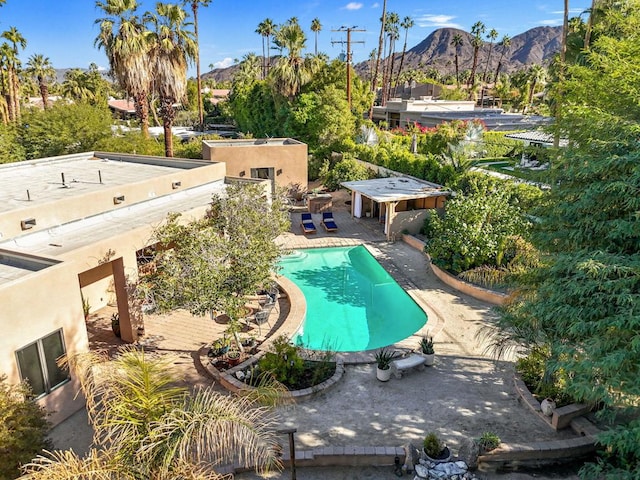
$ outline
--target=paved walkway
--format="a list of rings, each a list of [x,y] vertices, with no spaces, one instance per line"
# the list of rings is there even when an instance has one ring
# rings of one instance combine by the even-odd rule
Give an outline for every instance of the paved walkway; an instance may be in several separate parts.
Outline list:
[[[518,402],[512,386],[512,368],[510,363],[494,363],[485,353],[486,346],[478,331],[495,319],[491,306],[451,290],[431,273],[424,255],[402,242],[385,243],[381,225],[370,219],[352,219],[347,212],[333,210],[339,229],[337,233],[325,233],[320,225],[320,215],[313,216],[319,232],[304,236],[299,229],[299,213],[292,213],[292,230],[280,239],[289,249],[366,243],[373,246],[385,265],[425,309],[430,319],[426,328],[433,331],[437,358],[435,366],[422,371],[409,372],[401,378],[382,383],[375,379],[375,364],[348,365],[343,379],[333,389],[279,412],[283,426],[297,427],[296,448],[306,449],[322,446],[399,446],[410,441],[417,445],[428,431],[435,430],[455,453],[466,437],[477,437],[485,431],[492,431],[508,442],[560,439],[572,433],[557,433]],[[188,384],[210,384],[211,380],[197,372],[193,361],[198,351],[215,333],[211,320],[180,314],[161,317],[150,317],[145,320],[147,336],[153,339],[156,349],[175,356],[175,363]],[[91,432],[86,427],[86,415],[79,413],[52,431],[57,448],[73,447],[78,451],[86,451]],[[394,478],[391,470],[378,467],[361,469],[340,468],[319,473],[322,469],[306,469],[297,476],[302,479],[329,478],[371,479]],[[249,473],[238,478],[254,478]],[[289,478],[285,471],[280,478]],[[529,478],[521,475],[508,478]]]

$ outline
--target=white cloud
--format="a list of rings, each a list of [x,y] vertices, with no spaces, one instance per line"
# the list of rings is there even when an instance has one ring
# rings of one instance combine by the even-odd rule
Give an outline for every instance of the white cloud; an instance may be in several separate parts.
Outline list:
[[[363,6],[363,4],[358,2],[350,2],[344,7],[343,8],[347,10],[358,10],[362,8]]]
[[[415,19],[416,23],[419,27],[426,28],[424,27],[449,28],[453,28],[462,29],[461,25],[451,21],[456,17],[448,15],[423,15]]]
[[[548,19],[546,20],[541,20],[537,23],[541,25],[548,26],[557,26],[562,24],[563,23],[563,19]]]
[[[371,8],[377,8],[379,7],[379,3],[377,2],[373,3],[373,4]]]
[[[215,62],[214,65],[215,68],[226,68],[230,66],[234,63],[233,59],[230,57],[226,57],[221,61]]]

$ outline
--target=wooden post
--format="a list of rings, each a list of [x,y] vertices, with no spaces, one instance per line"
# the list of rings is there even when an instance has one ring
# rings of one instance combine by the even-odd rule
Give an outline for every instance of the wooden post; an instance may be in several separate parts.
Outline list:
[[[287,429],[280,429],[275,432],[283,434],[288,434],[289,447],[290,453],[291,476],[291,480],[296,480],[296,475],[295,452],[295,448],[294,433],[298,430],[295,428],[291,428]]]

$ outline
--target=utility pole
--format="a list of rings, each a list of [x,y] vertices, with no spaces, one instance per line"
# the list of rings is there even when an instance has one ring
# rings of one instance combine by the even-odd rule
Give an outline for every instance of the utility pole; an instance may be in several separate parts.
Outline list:
[[[352,27],[345,27],[343,26],[336,30],[331,30],[334,32],[346,32],[346,41],[342,40],[331,41],[332,46],[337,43],[344,45],[346,42],[346,83],[347,81],[346,89],[347,99],[350,110],[351,108],[351,63],[352,59],[351,44],[356,43],[364,44],[364,41],[351,41],[351,32],[366,32],[366,30],[356,28],[356,26]]]

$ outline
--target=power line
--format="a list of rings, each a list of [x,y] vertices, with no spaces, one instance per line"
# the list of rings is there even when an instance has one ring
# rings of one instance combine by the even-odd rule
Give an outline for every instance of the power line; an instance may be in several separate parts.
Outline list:
[[[346,43],[347,49],[346,53],[347,83],[346,90],[349,109],[351,109],[351,62],[352,58],[351,45],[353,43],[357,43],[364,44],[364,41],[351,41],[351,32],[367,32],[363,29],[358,29],[357,26],[349,27],[342,26],[338,29],[331,30],[334,32],[346,32],[346,40],[332,40],[331,43],[333,45],[337,43],[343,45]]]

